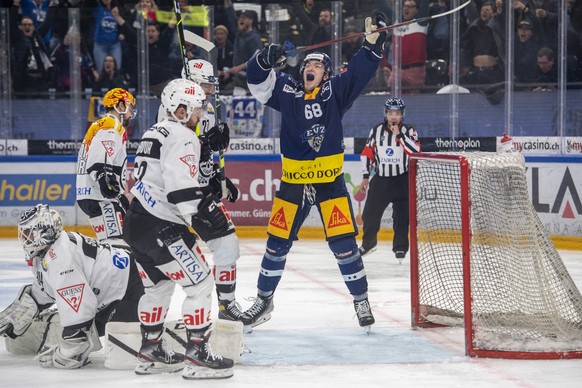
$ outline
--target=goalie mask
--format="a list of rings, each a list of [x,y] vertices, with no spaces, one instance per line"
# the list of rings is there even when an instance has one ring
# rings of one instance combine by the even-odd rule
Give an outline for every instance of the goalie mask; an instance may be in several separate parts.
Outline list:
[[[59,213],[55,210],[49,209],[48,205],[39,204],[23,213],[18,225],[18,237],[24,248],[27,254],[31,256],[53,244],[59,237],[63,230],[63,221]]]
[[[200,85],[204,83],[214,85],[214,73],[212,65],[207,61],[200,59],[189,60],[188,64],[190,76],[189,79],[199,84]],[[182,69],[182,78],[186,78],[185,69]]]
[[[163,106],[168,112],[168,116],[184,124],[188,122],[190,118],[196,109],[201,110],[206,107],[206,96],[201,86],[192,81],[185,79],[176,79],[169,82],[164,89],[161,96],[161,102]],[[183,119],[179,119],[174,115],[180,105],[184,106],[186,110],[186,117]]]

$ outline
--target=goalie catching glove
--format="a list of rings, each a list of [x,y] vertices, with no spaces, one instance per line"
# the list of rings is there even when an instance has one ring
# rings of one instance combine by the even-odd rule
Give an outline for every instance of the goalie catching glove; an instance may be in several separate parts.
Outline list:
[[[11,339],[21,335],[27,330],[39,313],[38,307],[35,301],[31,295],[32,285],[29,284],[22,287],[17,298],[13,303],[0,313],[0,335],[8,335]]]
[[[213,151],[219,151],[227,148],[229,144],[229,126],[225,123],[221,123],[218,125],[213,127],[203,134],[199,135],[199,139],[202,144],[207,146]]]
[[[121,188],[119,183],[117,179],[117,176],[113,170],[113,167],[109,165],[104,165],[103,169],[97,176],[97,181],[100,187],[100,191],[103,197],[110,199],[117,198],[121,192]]]
[[[365,20],[365,30],[366,34],[364,39],[363,46],[371,50],[375,54],[380,57],[383,55],[384,43],[387,37],[387,32],[383,31],[379,33],[373,31],[379,28],[387,26],[386,22],[385,17],[381,12],[375,13],[374,20],[375,24],[373,26],[371,17],[367,17]]]
[[[282,47],[276,44],[271,44],[264,48],[257,56],[257,60],[259,65],[265,70],[270,69],[275,67],[279,67],[285,64],[286,58],[286,53]]]

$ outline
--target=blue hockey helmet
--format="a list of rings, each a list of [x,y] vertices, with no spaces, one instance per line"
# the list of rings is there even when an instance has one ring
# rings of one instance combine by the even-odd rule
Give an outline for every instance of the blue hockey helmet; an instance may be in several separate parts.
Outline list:
[[[385,103],[385,113],[390,110],[396,110],[401,111],[403,117],[404,116],[405,108],[405,106],[403,100],[399,98],[389,98]]]
[[[309,61],[314,60],[318,60],[323,64],[324,68],[324,74],[327,74],[330,78],[333,74],[333,69],[331,60],[327,54],[320,52],[314,52],[307,55],[304,59],[301,65],[300,70],[300,74],[303,79],[303,73],[306,65]]]

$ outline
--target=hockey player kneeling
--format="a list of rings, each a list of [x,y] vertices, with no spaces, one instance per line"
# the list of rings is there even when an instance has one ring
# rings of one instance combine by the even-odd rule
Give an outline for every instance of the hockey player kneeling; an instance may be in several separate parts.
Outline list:
[[[24,248],[28,264],[36,278],[33,284],[25,285],[14,302],[0,314],[0,334],[7,336],[7,350],[13,353],[37,353],[41,367],[67,369],[80,368],[89,363],[89,353],[101,349],[99,337],[105,334],[105,325],[108,321],[137,322],[137,304],[144,290],[136,268],[127,251],[98,244],[95,240],[80,234],[63,231],[63,222],[58,212],[40,204],[24,212],[18,225],[18,237]],[[57,311],[48,309],[56,303]]]

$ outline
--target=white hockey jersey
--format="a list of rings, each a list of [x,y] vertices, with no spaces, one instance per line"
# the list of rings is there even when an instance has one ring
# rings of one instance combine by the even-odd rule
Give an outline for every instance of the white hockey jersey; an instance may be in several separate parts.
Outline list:
[[[171,119],[166,119],[156,124],[144,133],[135,157],[134,176],[136,181],[131,192],[148,212],[154,216],[172,222],[190,225],[191,216],[197,213],[199,203],[203,196],[198,181],[199,171],[200,143],[195,133],[181,124]]]
[[[200,174],[198,179],[201,187],[205,187],[209,185],[210,179],[215,175],[214,166],[213,153],[211,150],[210,153],[204,155],[203,160],[200,160],[199,165]],[[208,130],[216,125],[216,119],[214,107],[208,102],[207,108],[197,126],[196,134],[199,135],[207,132]],[[164,107],[160,105],[158,113],[158,120],[161,121],[166,120],[168,117]]]
[[[92,320],[98,311],[102,310],[115,300],[121,300],[126,292],[130,270],[130,258],[128,252],[121,249],[112,248],[108,245],[99,245],[96,240],[77,233],[67,232],[62,232],[60,236],[45,254],[32,259],[32,271],[37,276],[33,284],[32,295],[38,304],[42,305],[56,303],[58,309],[61,322],[64,327],[83,323]]]
[[[122,190],[123,191],[125,187],[127,168],[127,152],[126,148],[127,138],[127,134],[121,122],[111,115],[107,115],[92,123],[85,136],[81,147],[78,154],[77,166],[76,189],[76,196],[77,200],[89,199],[111,201],[102,196],[97,180],[97,176],[102,170],[104,165],[108,165],[112,166]]]

